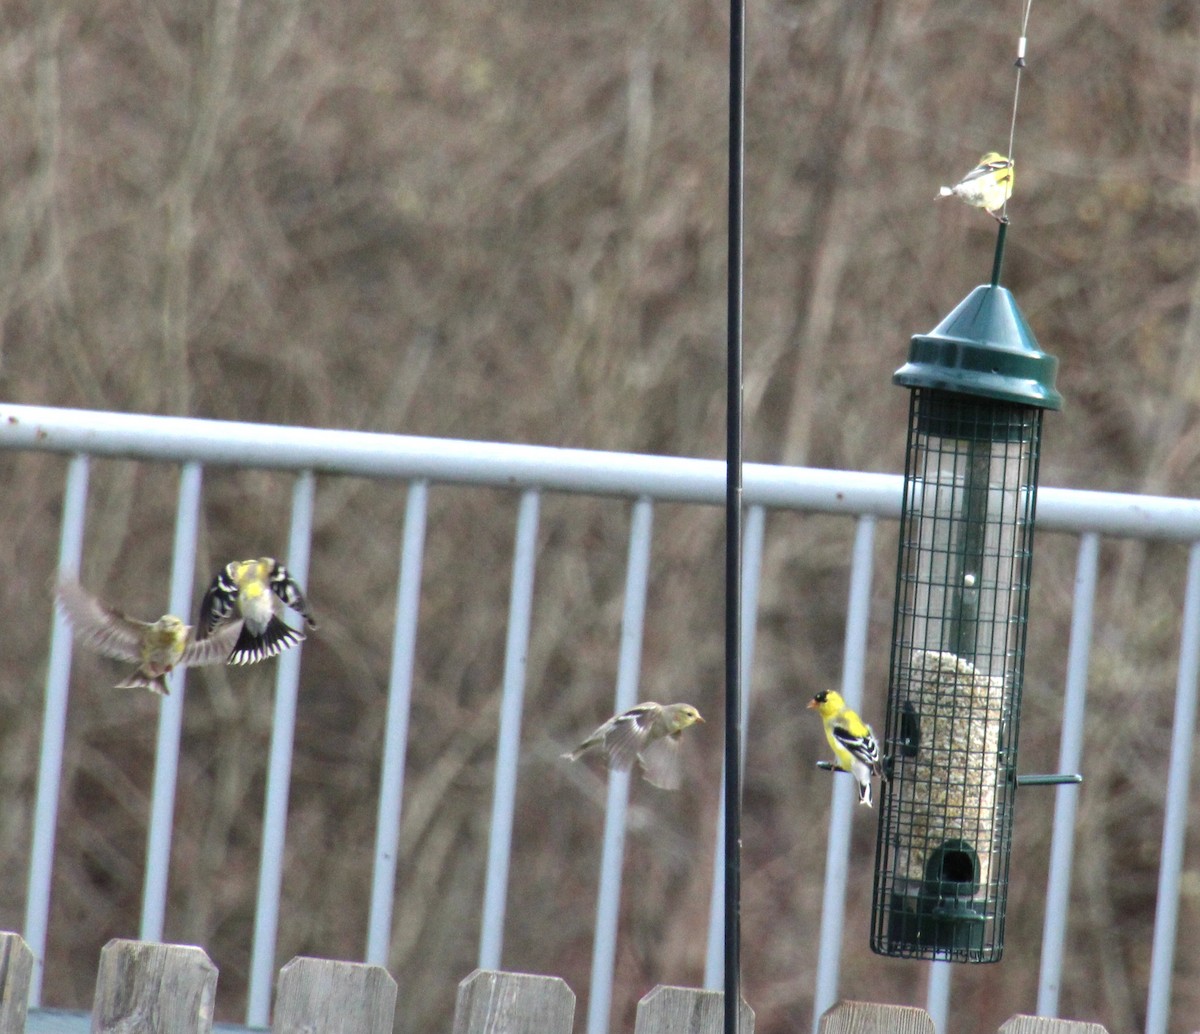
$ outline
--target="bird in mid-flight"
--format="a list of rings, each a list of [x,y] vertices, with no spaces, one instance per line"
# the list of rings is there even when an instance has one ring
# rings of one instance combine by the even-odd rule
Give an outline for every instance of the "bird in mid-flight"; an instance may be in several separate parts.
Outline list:
[[[222,629],[212,638],[201,640],[193,636],[193,629],[176,616],[168,614],[151,623],[138,620],[106,605],[74,581],[64,581],[57,586],[56,596],[80,643],[105,656],[135,663],[138,667],[114,688],[145,688],[162,696],[168,693],[165,676],[177,667],[222,663],[238,638],[240,621]]]
[[[203,597],[199,619],[199,635],[206,639],[226,622],[241,619],[241,631],[228,657],[228,663],[238,665],[267,659],[304,640],[305,633],[291,627],[280,619],[285,604],[302,615],[309,630],[317,627],[302,589],[281,562],[269,557],[230,562],[215,578]]]
[[[617,770],[628,770],[637,758],[645,780],[662,789],[676,790],[681,784],[679,746],[682,731],[695,723],[704,721],[697,708],[685,703],[662,705],[652,702],[643,702],[607,720],[574,750],[563,755],[567,760],[574,761],[590,752],[603,753],[610,767]]]

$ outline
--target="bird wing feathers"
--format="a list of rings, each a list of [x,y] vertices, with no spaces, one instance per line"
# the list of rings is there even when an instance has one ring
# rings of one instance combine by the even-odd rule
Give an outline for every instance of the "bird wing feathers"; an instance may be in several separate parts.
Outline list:
[[[231,652],[240,634],[243,623],[239,620],[235,620],[222,626],[211,636],[204,639],[190,638],[176,666],[196,666],[223,663]]]
[[[878,773],[880,769],[880,759],[878,745],[871,728],[860,721],[853,724],[835,721],[831,727],[832,734],[851,756],[869,767],[873,772]],[[862,728],[855,728],[854,724]]]
[[[653,785],[665,790],[677,790],[681,784],[680,742],[681,738],[680,733],[673,733],[653,741],[646,745],[637,756],[645,779]]]
[[[659,704],[649,702],[640,704],[607,720],[574,750],[565,756],[571,760],[576,760],[593,749],[604,753],[611,768],[627,771],[655,734],[656,723],[661,723],[663,709]]]
[[[1012,167],[1013,163],[1006,159],[1001,158],[983,162],[971,170],[963,177],[961,184],[966,184],[981,178]]]
[[[237,565],[231,563],[217,575],[206,591],[201,602],[198,625],[198,636],[202,638],[210,636],[218,625],[232,614],[236,606],[238,587],[229,570]]]
[[[282,564],[276,562],[271,572],[269,583],[274,594],[285,604],[298,612],[305,620],[308,627],[314,630],[318,627],[303,591],[299,585]]]
[[[611,725],[604,738],[604,749],[612,767],[621,770],[628,769],[647,746],[655,731],[655,724],[661,719],[662,709],[660,705],[652,703],[642,703],[611,719],[607,724]]]
[[[149,624],[130,617],[103,604],[74,581],[60,583],[57,589],[58,599],[80,642],[99,653],[115,659],[136,662],[142,662],[142,641]]]

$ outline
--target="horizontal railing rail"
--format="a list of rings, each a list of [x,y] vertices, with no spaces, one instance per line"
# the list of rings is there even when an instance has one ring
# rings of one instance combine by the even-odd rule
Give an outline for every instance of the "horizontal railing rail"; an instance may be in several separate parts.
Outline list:
[[[101,457],[323,473],[504,488],[538,488],[542,490],[716,505],[724,504],[725,478],[723,460],[664,456],[340,430],[56,408],[0,403],[0,449],[36,450]],[[1038,494],[1038,527],[1044,530],[1193,542],[1200,539],[1200,500],[1045,487]],[[745,505],[860,516],[899,517],[903,478],[896,475],[746,463],[743,469]]]

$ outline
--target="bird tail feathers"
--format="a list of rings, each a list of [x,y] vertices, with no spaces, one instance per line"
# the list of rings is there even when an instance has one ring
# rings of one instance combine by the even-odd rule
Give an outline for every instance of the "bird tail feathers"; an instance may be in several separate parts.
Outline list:
[[[144,688],[156,694],[164,696],[169,695],[169,690],[166,683],[165,675],[160,675],[153,677],[149,677],[139,671],[135,671],[128,677],[113,687],[117,689],[137,689]]]
[[[226,663],[233,665],[244,665],[268,659],[301,642],[306,638],[304,633],[290,627],[278,618],[273,616],[262,633],[256,634],[243,624],[239,637]]]
[[[858,788],[859,804],[872,808],[873,802],[873,798],[872,785],[869,778],[858,784]]]

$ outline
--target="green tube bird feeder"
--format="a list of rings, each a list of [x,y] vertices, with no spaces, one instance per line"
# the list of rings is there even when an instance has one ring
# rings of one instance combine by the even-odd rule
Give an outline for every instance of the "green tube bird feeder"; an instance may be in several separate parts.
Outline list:
[[[908,362],[895,373],[893,381],[911,391],[884,746],[887,781],[883,784],[877,837],[871,944],[874,951],[887,956],[966,962],[996,962],[1002,954],[1012,827],[1038,470],[1043,413],[1062,408],[1055,382],[1058,360],[1041,351],[1010,292],[997,284],[999,257],[992,284],[977,287],[929,333],[912,337]]]

